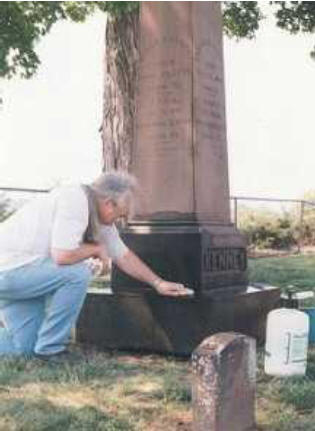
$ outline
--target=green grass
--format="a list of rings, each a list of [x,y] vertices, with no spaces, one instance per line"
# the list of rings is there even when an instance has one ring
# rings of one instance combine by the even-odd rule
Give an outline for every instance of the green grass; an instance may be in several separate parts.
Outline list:
[[[0,431],[29,431],[100,430],[113,431],[158,430],[161,422],[164,430],[174,430],[180,423],[191,421],[190,402],[190,370],[188,362],[156,356],[138,356],[134,355],[91,352],[82,354],[85,360],[73,366],[66,365],[55,367],[32,360],[16,359],[1,359],[0,364]]]
[[[90,352],[82,354],[88,362],[83,361],[73,366],[62,366],[54,367],[31,360],[13,359],[5,359],[1,361],[0,410],[0,431],[8,431],[142,431],[146,430],[155,431],[192,431],[191,386],[191,373],[189,361],[152,355],[111,354],[107,353]],[[315,431],[315,349],[311,349],[309,357],[308,373],[305,377],[283,379],[266,376],[263,371],[263,354],[261,349],[258,353],[257,398],[256,416],[259,431]]]
[[[315,256],[301,255],[296,256],[273,258],[269,258],[249,259],[249,275],[250,281],[271,283],[270,284],[284,288],[290,285],[295,286],[299,290],[311,290],[315,289]]]
[[[53,367],[30,360],[16,359],[1,359],[0,364],[0,431],[145,431],[192,431],[191,386],[191,373],[189,361],[152,355],[137,355],[90,351],[81,352],[86,360],[72,366],[63,366]],[[256,418],[259,431],[315,431],[315,347],[309,353],[307,373],[306,377],[280,379],[264,375],[263,369],[263,352],[258,350],[257,395]],[[283,287],[293,284],[299,289],[312,289],[315,285],[315,256],[295,256],[291,257],[255,259],[249,262],[251,281],[262,281]]]
[[[259,352],[260,359],[257,380],[257,420],[260,431],[315,431],[315,377],[314,373],[315,361],[315,349],[311,348],[309,353],[308,366],[307,372],[305,377],[278,378],[267,376],[263,373],[262,360],[262,352]]]

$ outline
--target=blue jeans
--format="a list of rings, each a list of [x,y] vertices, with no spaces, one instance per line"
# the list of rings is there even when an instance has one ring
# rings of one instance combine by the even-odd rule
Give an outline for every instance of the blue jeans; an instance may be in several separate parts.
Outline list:
[[[68,265],[57,265],[51,258],[44,258],[12,270],[0,272],[0,318],[5,327],[0,329],[0,355],[6,354],[15,355],[30,355],[34,353],[46,355],[57,353],[63,351],[70,338],[70,332],[77,319],[85,297],[89,280],[92,273],[84,262]]]

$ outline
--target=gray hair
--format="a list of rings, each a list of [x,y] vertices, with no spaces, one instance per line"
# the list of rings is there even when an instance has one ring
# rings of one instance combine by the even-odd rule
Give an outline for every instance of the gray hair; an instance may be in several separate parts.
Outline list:
[[[101,174],[90,186],[93,191],[94,191],[96,196],[100,198],[108,199],[112,200],[117,203],[119,201],[133,195],[137,189],[137,182],[135,177],[126,172],[122,171],[112,171]]]
[[[116,203],[129,199],[128,203],[130,212],[133,212],[133,205],[132,198],[138,187],[135,177],[123,171],[111,171],[100,175],[91,185],[82,185],[87,197],[89,210],[89,219],[87,228],[83,238],[84,242],[98,242],[102,240],[101,225],[98,214],[96,198],[107,199],[114,201]]]

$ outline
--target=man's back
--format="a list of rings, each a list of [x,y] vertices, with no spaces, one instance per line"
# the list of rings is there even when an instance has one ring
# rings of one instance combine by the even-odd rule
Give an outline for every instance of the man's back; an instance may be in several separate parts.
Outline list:
[[[62,216],[67,219],[73,212],[74,222],[77,216],[82,224],[82,230],[86,227],[88,219],[88,213],[87,200],[85,194],[80,185],[69,185],[60,187],[45,195],[34,198],[6,220],[0,224],[0,271],[14,268],[31,262],[40,257],[46,257],[50,255],[50,251],[52,244],[52,237],[56,220],[57,208],[59,213],[59,220]],[[62,236],[62,232],[58,232],[58,237]],[[66,231],[63,235],[67,235]]]

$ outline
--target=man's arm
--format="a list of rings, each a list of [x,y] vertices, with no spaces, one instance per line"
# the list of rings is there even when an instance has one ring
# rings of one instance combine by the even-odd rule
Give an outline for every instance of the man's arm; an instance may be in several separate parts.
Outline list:
[[[150,285],[156,289],[158,293],[164,295],[179,296],[183,296],[191,294],[193,292],[189,289],[185,288],[183,284],[171,282],[162,279],[156,274],[134,253],[129,249],[123,256],[119,258],[114,261],[117,266],[124,272],[133,277]]]
[[[100,257],[100,246],[101,245],[97,244],[84,243],[75,249],[68,250],[53,248],[51,251],[51,256],[54,261],[59,265],[66,265],[73,264],[91,257]]]

